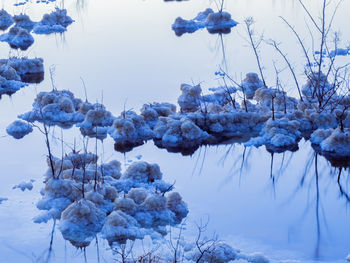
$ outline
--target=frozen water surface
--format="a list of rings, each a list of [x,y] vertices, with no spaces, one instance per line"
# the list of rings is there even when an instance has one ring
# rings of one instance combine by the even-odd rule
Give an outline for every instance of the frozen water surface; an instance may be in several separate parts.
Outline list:
[[[44,59],[45,77],[42,82],[24,87],[10,97],[4,95],[0,101],[0,149],[2,182],[0,186],[1,199],[0,212],[0,262],[84,262],[84,252],[77,249],[63,239],[59,229],[52,220],[45,224],[35,224],[32,219],[40,214],[35,204],[41,199],[40,191],[46,170],[46,148],[43,135],[37,130],[21,140],[16,140],[6,135],[6,128],[17,119],[17,115],[29,111],[37,94],[42,91],[51,91],[52,84],[59,90],[66,89],[72,91],[77,98],[85,99],[84,84],[88,100],[93,103],[103,103],[114,116],[119,116],[121,111],[139,109],[146,103],[161,102],[177,103],[181,83],[201,84],[201,88],[205,91],[218,86],[216,73],[220,67],[242,81],[248,72],[258,72],[254,56],[244,37],[244,19],[249,16],[255,17],[257,32],[264,32],[265,38],[273,38],[278,41],[296,66],[301,65],[297,74],[302,75],[302,67],[305,63],[295,39],[278,16],[283,16],[303,34],[308,36],[308,30],[305,26],[305,14],[296,0],[228,0],[224,8],[239,24],[231,29],[231,34],[210,34],[206,29],[179,37],[174,34],[171,27],[177,17],[190,18],[209,7],[216,11],[216,6],[205,0],[175,1],[104,0],[90,1],[71,0],[63,2],[67,13],[75,22],[68,27],[66,32],[52,35],[33,35],[35,42],[25,51],[12,51],[6,43],[1,43],[0,58],[6,59],[13,56]],[[159,165],[165,181],[170,183],[175,182],[175,189],[187,204],[189,211],[186,234],[190,241],[196,233],[194,222],[209,217],[208,236],[215,231],[222,240],[246,254],[260,252],[273,262],[310,262],[314,261],[345,262],[350,250],[350,217],[348,209],[350,199],[347,195],[349,170],[342,170],[340,184],[338,180],[339,169],[334,167],[322,156],[316,155],[309,141],[300,141],[298,151],[271,154],[262,147],[258,149],[251,147],[246,148],[240,143],[200,148],[190,157],[156,148],[151,141],[124,154],[114,151],[114,140],[108,137],[103,141],[103,158],[107,162],[115,159],[121,161],[123,170],[137,159]],[[61,2],[18,1],[15,7],[13,1],[3,0],[4,9],[13,16],[25,12],[34,21],[40,21],[44,14],[54,12],[56,6],[63,7]],[[85,250],[87,262],[97,262],[98,254],[101,261],[113,262],[114,257],[106,241],[100,237],[98,250],[94,240]],[[336,28],[341,30],[345,49],[348,45],[350,29],[346,26],[350,2],[345,0],[334,21]],[[268,82],[273,82],[275,78],[272,62],[276,52],[265,44],[261,52]],[[280,73],[288,80],[285,84],[288,95],[298,96],[288,71]],[[62,131],[65,141],[72,143],[81,133],[75,128]],[[31,182],[33,190],[22,192],[11,188],[21,182]],[[61,142],[53,140],[52,146],[56,156],[60,156]],[[263,258],[256,254],[239,259],[264,262]],[[314,13],[319,14],[321,10],[315,0],[310,6]],[[61,136],[61,129],[57,127],[52,130],[51,138]],[[339,60],[347,62],[348,57],[343,56]],[[53,77],[53,84],[50,77],[50,71]],[[99,152],[102,147],[98,141]]]

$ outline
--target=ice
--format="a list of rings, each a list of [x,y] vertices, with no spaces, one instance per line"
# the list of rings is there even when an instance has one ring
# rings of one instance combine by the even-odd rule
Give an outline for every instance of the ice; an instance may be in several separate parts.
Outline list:
[[[22,122],[24,121],[17,120],[7,127],[6,132],[10,135],[16,139],[20,139],[22,138],[33,131],[33,129],[32,125],[31,125],[26,122]]]

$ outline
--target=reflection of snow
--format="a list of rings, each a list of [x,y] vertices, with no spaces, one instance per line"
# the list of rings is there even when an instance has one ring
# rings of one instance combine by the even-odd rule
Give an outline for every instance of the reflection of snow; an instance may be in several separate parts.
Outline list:
[[[29,182],[22,182],[19,184],[14,186],[13,189],[21,189],[22,191],[29,190],[29,191],[33,189],[33,184],[34,180],[30,180]]]

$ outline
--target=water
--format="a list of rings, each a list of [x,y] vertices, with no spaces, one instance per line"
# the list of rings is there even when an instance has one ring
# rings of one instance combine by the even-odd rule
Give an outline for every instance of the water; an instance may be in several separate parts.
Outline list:
[[[35,36],[35,44],[20,55],[44,57],[46,74],[43,83],[24,88],[11,98],[4,96],[0,102],[0,136],[5,135],[5,128],[21,113],[29,110],[37,92],[51,90],[49,67],[55,65],[54,78],[57,89],[69,89],[78,97],[85,97],[80,77],[85,81],[89,101],[102,101],[116,116],[124,108],[138,110],[144,102],[165,101],[176,103],[181,83],[202,83],[202,88],[207,89],[218,84],[214,74],[223,63],[223,45],[228,70],[239,81],[246,72],[257,71],[254,57],[244,38],[244,27],[239,25],[221,39],[218,35],[211,35],[205,30],[178,38],[170,28],[177,15],[189,19],[209,6],[209,1],[196,0],[181,2],[123,0],[113,1],[85,1],[78,9],[76,1],[66,1],[65,6],[75,21],[64,35]],[[240,145],[201,148],[192,156],[183,156],[158,149],[150,142],[124,155],[113,151],[113,141],[109,139],[104,142],[106,158],[127,161],[141,154],[143,160],[159,164],[167,182],[176,181],[176,189],[190,206],[189,225],[203,217],[210,217],[209,232],[217,232],[221,239],[247,252],[261,251],[272,260],[296,259],[306,261],[319,260],[342,261],[349,252],[350,238],[348,204],[337,183],[337,170],[331,167],[323,157],[318,157],[318,177],[315,172],[315,154],[308,142],[301,141],[297,153],[274,154],[273,170],[271,174],[271,154],[263,149],[245,149]],[[0,262],[36,262],[39,256],[49,248],[51,236],[52,224],[34,224],[31,219],[39,213],[35,205],[40,196],[39,192],[42,185],[42,176],[46,170],[45,159],[46,149],[41,135],[37,132],[19,141],[6,137],[0,139],[1,173],[0,195],[9,199],[0,205]],[[296,1],[229,0],[227,9],[235,20],[241,23],[246,16],[254,16],[257,32],[264,32],[265,38],[279,39],[301,75],[303,59],[295,40],[278,16],[284,16],[303,33],[307,33],[304,14]],[[53,242],[54,262],[83,262],[83,253],[63,241],[60,233],[56,229]],[[11,13],[27,12],[35,20],[39,20],[42,14],[52,10],[55,4],[30,4],[20,7],[13,7],[11,1],[3,1],[6,10]],[[262,52],[268,80],[272,84],[274,77],[271,60],[277,57],[271,48],[264,45]],[[346,12],[350,6],[350,2],[344,2],[334,22],[336,29],[341,29],[345,38],[350,32],[345,26]],[[34,188],[30,193],[12,189],[13,185],[35,178]],[[101,241],[100,248],[101,257],[110,262],[113,257],[106,244]],[[96,247],[92,244],[86,251],[88,262],[96,262]],[[10,50],[6,43],[1,43],[0,58],[8,57]],[[285,73],[287,90],[296,94],[287,71]],[[75,130],[65,131],[65,140],[70,141],[79,132]],[[348,172],[343,172],[342,177],[344,188],[348,185]],[[320,11],[316,1],[310,5],[316,15]],[[304,184],[301,178],[306,174]],[[11,51],[12,56],[18,52]],[[56,148],[61,149],[58,142]]]

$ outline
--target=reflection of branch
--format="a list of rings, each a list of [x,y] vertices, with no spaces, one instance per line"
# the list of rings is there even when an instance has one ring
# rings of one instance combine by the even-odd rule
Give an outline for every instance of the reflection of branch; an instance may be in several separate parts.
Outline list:
[[[347,202],[350,202],[350,198],[349,194],[345,191],[341,183],[341,178],[342,168],[339,168],[339,171],[337,181],[339,188],[339,190],[341,194],[341,196],[344,196],[346,198]]]

